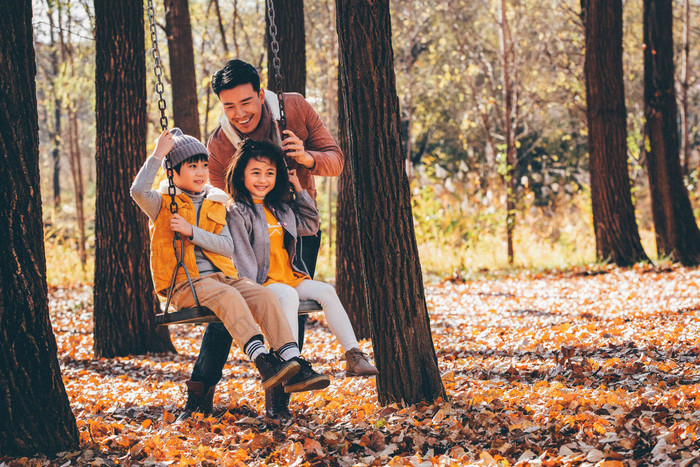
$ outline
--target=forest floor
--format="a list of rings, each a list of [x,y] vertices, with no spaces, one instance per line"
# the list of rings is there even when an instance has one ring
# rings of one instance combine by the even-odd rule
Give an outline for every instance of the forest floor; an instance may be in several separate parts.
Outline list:
[[[60,453],[52,458],[0,458],[0,465],[329,465],[590,465],[611,466],[654,465],[700,465],[700,269],[638,266],[629,270],[609,267],[450,280],[425,286],[435,347],[448,400],[408,406],[378,404],[374,379],[344,378],[341,351],[321,318],[310,321],[304,353],[317,369],[333,376],[330,388],[292,396],[293,423],[280,426],[261,417],[265,401],[255,370],[237,349],[232,352],[217,391],[214,414],[178,423],[174,421],[184,402],[184,386],[196,358],[204,327],[178,325],[170,328],[179,355],[143,355],[111,359],[94,359],[92,351],[92,314],[90,286],[50,289],[51,320],[57,339],[63,377],[80,432],[80,451]],[[370,342],[362,341],[362,349],[372,354]]]

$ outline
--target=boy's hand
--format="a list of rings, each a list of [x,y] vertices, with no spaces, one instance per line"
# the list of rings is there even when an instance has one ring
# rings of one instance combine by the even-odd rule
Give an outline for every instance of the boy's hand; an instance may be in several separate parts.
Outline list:
[[[168,130],[164,130],[160,135],[156,141],[156,145],[153,151],[152,156],[162,161],[172,149],[174,144],[173,141],[173,136]]]
[[[296,160],[301,165],[311,170],[315,165],[315,160],[309,153],[305,151],[303,141],[296,136],[291,130],[284,130],[284,139],[282,143],[282,147],[286,155]]]
[[[296,174],[296,170],[291,168],[288,172],[289,183],[290,182],[294,188],[295,192],[299,193],[303,190],[300,183],[298,176]]]
[[[170,223],[170,227],[172,231],[180,233],[188,237],[192,237],[193,233],[193,229],[191,224],[184,219],[181,215],[176,213],[171,216]]]

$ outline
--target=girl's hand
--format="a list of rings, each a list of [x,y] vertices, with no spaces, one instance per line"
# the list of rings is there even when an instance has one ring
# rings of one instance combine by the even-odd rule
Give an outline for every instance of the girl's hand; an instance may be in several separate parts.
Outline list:
[[[192,237],[193,233],[193,229],[191,224],[184,219],[181,215],[176,213],[171,216],[170,223],[170,227],[172,231],[180,233],[188,237]]]
[[[297,193],[301,192],[303,189],[301,186],[298,176],[296,175],[296,171],[295,169],[291,169],[288,171],[288,175],[289,181],[292,185]]]
[[[168,130],[164,130],[160,135],[156,141],[156,145],[153,151],[152,156],[162,161],[167,154],[172,150],[174,144],[173,140],[173,136]]]
[[[282,143],[282,147],[286,155],[296,160],[301,165],[311,170],[315,165],[315,160],[310,154],[305,151],[303,141],[296,136],[291,130],[284,130],[284,139]]]

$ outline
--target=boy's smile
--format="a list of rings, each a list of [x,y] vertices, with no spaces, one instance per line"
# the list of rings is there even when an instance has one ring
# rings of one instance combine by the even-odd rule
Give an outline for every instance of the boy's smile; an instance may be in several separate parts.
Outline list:
[[[175,171],[173,171],[173,182],[179,189],[193,193],[197,193],[202,191],[209,177],[208,161],[200,161],[198,162],[186,162],[181,165],[179,174]]]
[[[252,197],[263,198],[275,187],[277,172],[276,167],[270,163],[268,159],[259,160],[251,157],[244,171],[244,184],[246,188],[250,193]]]

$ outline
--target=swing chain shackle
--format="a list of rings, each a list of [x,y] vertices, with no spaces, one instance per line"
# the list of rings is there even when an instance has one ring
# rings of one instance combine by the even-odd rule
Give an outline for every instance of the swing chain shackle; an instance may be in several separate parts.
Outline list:
[[[277,40],[277,29],[275,21],[275,12],[273,2],[273,0],[266,0],[267,8],[267,13],[269,24],[270,48],[273,54],[272,64],[273,63],[276,92],[278,98],[280,111],[279,126],[281,131],[286,130],[287,123],[284,104],[284,98],[282,90],[281,60],[278,55],[279,49],[279,44]]]

